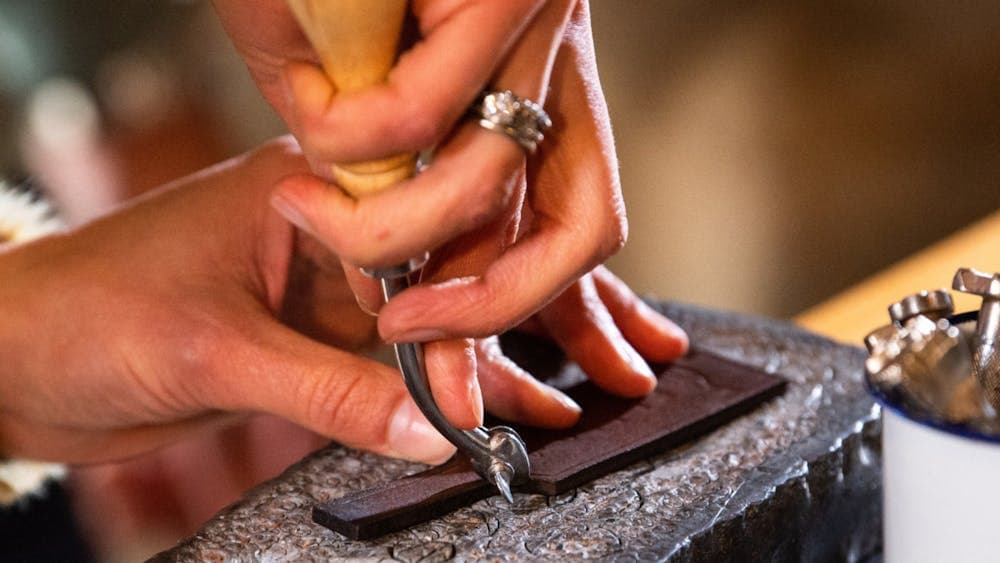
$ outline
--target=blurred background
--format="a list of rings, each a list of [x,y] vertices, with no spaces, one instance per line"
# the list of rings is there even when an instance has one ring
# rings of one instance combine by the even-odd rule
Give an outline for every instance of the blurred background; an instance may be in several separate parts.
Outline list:
[[[615,128],[631,227],[629,246],[611,261],[613,269],[641,293],[776,317],[788,317],[1000,207],[1000,32],[1000,3],[990,1],[955,3],[942,1],[724,2],[634,0],[592,2],[598,58]],[[51,194],[73,222],[87,219],[116,202],[249,148],[285,129],[257,92],[221,30],[208,2],[116,0],[0,0],[0,175],[16,179],[30,177]]]

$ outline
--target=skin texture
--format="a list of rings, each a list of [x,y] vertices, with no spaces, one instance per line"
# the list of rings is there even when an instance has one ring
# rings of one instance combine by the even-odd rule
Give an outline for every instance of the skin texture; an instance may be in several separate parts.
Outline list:
[[[224,425],[247,412],[272,412],[326,436],[383,453],[434,460],[451,452],[438,441],[436,453],[407,450],[408,434],[393,426],[394,415],[402,412],[401,426],[413,408],[396,372],[346,351],[372,339],[371,325],[345,292],[330,293],[337,282],[346,289],[336,264],[322,248],[301,236],[267,205],[270,187],[282,177],[306,168],[294,142],[286,139],[171,185],[110,215],[64,235],[47,238],[0,253],[0,268],[5,280],[0,302],[10,315],[0,334],[5,362],[0,390],[0,437],[5,455],[76,462],[115,460],[147,451],[203,428]],[[327,289],[294,299],[285,301],[286,289],[306,284]],[[321,307],[330,315],[322,326],[303,312]],[[294,330],[300,322],[313,336],[340,347],[322,344]]]
[[[623,283],[599,265],[625,242],[627,229],[610,126],[597,75],[586,4],[573,1],[418,0],[411,3],[421,38],[402,56],[387,85],[344,96],[336,94],[282,0],[216,0],[215,7],[259,86],[305,148],[306,158],[287,139],[175,184],[79,230],[0,254],[0,276],[13,282],[0,289],[0,309],[12,312],[0,332],[0,355],[16,359],[0,367],[0,448],[5,454],[88,463],[128,458],[197,435],[158,453],[77,475],[80,490],[103,512],[114,489],[123,500],[125,519],[138,523],[179,513],[175,534],[187,531],[254,482],[318,443],[300,427],[349,445],[395,456],[437,463],[453,452],[415,411],[395,370],[349,353],[381,336],[387,340],[424,340],[434,396],[450,421],[463,428],[479,424],[484,408],[514,421],[561,428],[576,422],[580,408],[558,391],[544,386],[504,356],[491,335],[518,326],[555,339],[608,392],[639,397],[654,385],[646,360],[667,361],[685,352],[688,338],[674,325],[645,306]],[[487,85],[542,101],[556,123],[539,150],[529,160],[514,142],[461,120],[473,98]],[[437,146],[435,161],[425,173],[388,191],[356,202],[323,180],[329,163],[367,160]],[[383,307],[375,283],[359,274],[356,267],[387,265],[429,249],[434,253],[420,284]],[[251,413],[272,413],[290,424]],[[380,312],[377,323],[362,311]]]
[[[378,331],[387,341],[425,341],[429,358],[470,353],[453,339],[477,337],[476,358],[492,367],[479,369],[488,410],[503,410],[499,381],[524,379],[487,339],[519,324],[567,290],[589,295],[553,304],[568,317],[541,315],[537,321],[561,343],[590,351],[592,377],[612,392],[638,396],[652,389],[650,371],[641,354],[667,361],[686,350],[686,336],[667,320],[650,313],[645,316],[655,327],[659,348],[635,346],[628,339],[638,333],[620,331],[604,300],[611,275],[598,266],[625,243],[627,229],[611,130],[595,64],[587,5],[573,0],[529,1],[424,0],[410,3],[421,37],[401,55],[386,84],[340,95],[316,63],[316,57],[282,1],[215,0],[215,8],[261,90],[300,141],[315,174],[290,177],[276,189],[271,201],[280,214],[344,258],[346,276],[364,309],[379,313]],[[556,122],[537,154],[527,160],[516,143],[462,119],[469,104],[487,85],[492,89],[508,89],[543,103]],[[437,146],[433,164],[418,177],[356,201],[323,180],[331,163],[369,160]],[[430,384],[445,415],[459,427],[477,424],[476,373],[441,372],[429,361]],[[434,257],[423,273],[422,283],[383,306],[376,283],[358,273],[358,266],[386,266],[431,249]],[[573,423],[579,414],[574,405],[551,392],[555,402],[533,423],[557,427]],[[566,319],[591,318],[589,333]]]
[[[224,426],[251,412],[272,413],[340,442],[380,453],[426,461],[440,461],[452,452],[416,411],[395,370],[349,352],[374,341],[373,321],[354,304],[334,255],[287,223],[267,205],[271,187],[282,177],[301,172],[307,166],[293,140],[287,138],[170,185],[76,230],[0,251],[0,271],[6,282],[0,292],[0,304],[9,315],[0,330],[0,349],[5,359],[0,380],[0,441],[4,455],[82,463],[126,458],[171,443],[200,429]],[[549,333],[607,389],[630,396],[649,391],[648,370],[638,353],[619,350],[627,338],[652,360],[668,360],[683,351],[674,326],[651,311],[611,274],[601,267],[572,286],[531,320],[534,330]],[[432,359],[442,371],[467,369],[447,363],[456,359],[482,371],[491,409],[519,421],[556,427],[573,423],[578,407],[521,371],[499,353],[494,338],[485,338],[478,346],[480,354],[443,354]],[[634,370],[641,376],[625,380],[607,376],[619,370]]]
[[[89,532],[103,546],[160,527],[169,538],[188,532],[242,491],[329,439],[382,454],[436,463],[449,457],[454,449],[428,426],[406,393],[397,370],[351,353],[378,340],[372,318],[358,307],[336,257],[314,239],[291,226],[268,205],[272,188],[281,179],[308,169],[295,141],[287,138],[167,186],[75,230],[22,245],[0,247],[0,308],[6,312],[0,339],[0,450],[6,456],[91,464],[119,461],[74,472],[74,489]],[[603,386],[622,395],[640,395],[652,388],[643,362],[635,352],[621,352],[627,338],[651,360],[663,361],[683,352],[683,335],[668,321],[651,311],[616,277],[598,267],[521,327],[556,339]],[[511,421],[562,428],[576,422],[580,407],[520,369],[500,352],[494,337],[461,346],[475,353],[440,354],[434,370],[478,373],[488,409]],[[631,370],[641,375],[623,379],[615,374]]]

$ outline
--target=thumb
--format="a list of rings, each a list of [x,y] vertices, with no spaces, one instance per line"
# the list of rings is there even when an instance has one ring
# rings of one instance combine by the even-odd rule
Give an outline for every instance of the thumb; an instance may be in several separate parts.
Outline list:
[[[434,464],[443,462],[453,455],[456,448],[433,428],[407,393],[400,374],[395,370],[372,360],[326,346],[301,335],[268,317],[250,338],[226,351],[224,375],[213,379],[209,392],[213,406],[231,410],[249,410],[276,414],[348,446],[388,456]]]

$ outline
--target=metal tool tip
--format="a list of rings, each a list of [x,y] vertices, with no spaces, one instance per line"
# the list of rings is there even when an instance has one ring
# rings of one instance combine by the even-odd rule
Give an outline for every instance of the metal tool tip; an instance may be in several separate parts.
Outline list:
[[[509,472],[499,468],[492,471],[492,480],[497,487],[501,495],[511,504],[514,502],[509,483]]]

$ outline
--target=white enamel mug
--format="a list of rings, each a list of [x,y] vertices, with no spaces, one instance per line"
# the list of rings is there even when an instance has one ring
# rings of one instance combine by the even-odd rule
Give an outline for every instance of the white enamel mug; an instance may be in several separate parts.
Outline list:
[[[1000,438],[971,434],[958,429],[908,418],[891,405],[883,404],[883,457],[884,559],[885,563],[1000,562]]]

